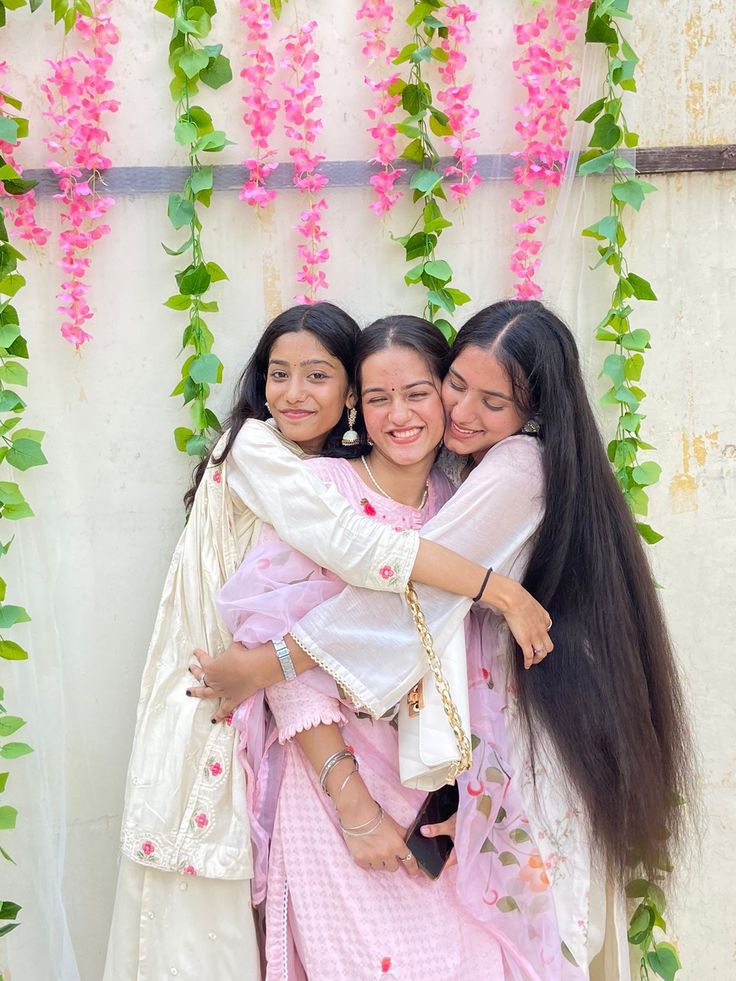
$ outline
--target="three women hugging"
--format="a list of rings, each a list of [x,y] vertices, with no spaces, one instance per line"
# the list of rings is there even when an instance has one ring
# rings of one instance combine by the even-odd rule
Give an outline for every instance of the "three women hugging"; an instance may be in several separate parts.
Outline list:
[[[686,824],[678,801],[691,787],[688,727],[672,648],[637,530],[610,467],[583,384],[575,342],[567,326],[537,301],[506,301],[491,305],[467,321],[450,350],[436,327],[415,316],[387,317],[362,330],[332,303],[293,307],[270,322],[243,373],[228,429],[198,472],[186,499],[191,511],[168,574],[144,673],[122,828],[122,859],[104,981],[161,981],[163,977],[332,981],[475,979],[630,979],[623,884],[632,862],[650,876],[671,863]],[[436,881],[423,874],[405,841],[426,795],[401,783],[395,710],[426,670],[426,653],[402,594],[413,581],[436,650],[464,638],[472,765],[458,777],[459,807],[449,821],[420,828],[427,837],[449,833],[455,850]]]

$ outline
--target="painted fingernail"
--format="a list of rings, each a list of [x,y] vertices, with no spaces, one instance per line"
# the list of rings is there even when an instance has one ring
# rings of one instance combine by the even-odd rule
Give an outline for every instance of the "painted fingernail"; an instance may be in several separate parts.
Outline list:
[[[432,834],[431,829],[429,826],[423,826],[422,825],[421,830],[422,835],[431,837]]]
[[[213,718],[212,717],[211,722],[213,725],[217,723],[217,720]]]
[[[187,689],[185,693],[187,697],[188,696],[191,697],[192,693],[191,694],[191,690]]]

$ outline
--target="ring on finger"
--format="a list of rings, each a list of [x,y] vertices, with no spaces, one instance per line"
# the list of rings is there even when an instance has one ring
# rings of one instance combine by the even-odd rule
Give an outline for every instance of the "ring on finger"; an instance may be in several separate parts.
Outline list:
[[[399,861],[403,862],[407,862],[411,860],[413,856],[411,852],[410,852],[404,857],[399,857]]]
[[[532,647],[533,652],[535,655],[546,654],[546,649],[545,647],[535,648],[537,647]]]
[[[201,684],[205,687],[209,687],[206,681],[205,674],[204,672],[203,672],[200,679]]]

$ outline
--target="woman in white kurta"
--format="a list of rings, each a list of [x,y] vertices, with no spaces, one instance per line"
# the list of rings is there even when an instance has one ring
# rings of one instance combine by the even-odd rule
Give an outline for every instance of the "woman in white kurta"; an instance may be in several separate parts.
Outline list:
[[[421,533],[538,589],[554,618],[555,653],[528,673],[490,612],[474,617],[469,629],[471,709],[475,753],[471,772],[460,777],[460,805],[456,826],[433,829],[456,834],[459,890],[476,917],[506,934],[518,952],[513,976],[549,981],[571,978],[630,978],[623,883],[631,850],[650,877],[670,862],[685,821],[678,794],[688,796],[691,780],[688,729],[674,660],[649,570],[633,521],[610,468],[582,382],[575,343],[568,329],[539,303],[511,301],[484,309],[460,331],[443,394],[448,417],[445,444],[471,456],[468,479]],[[287,640],[298,670],[316,662],[378,717],[395,705],[424,672],[423,650],[399,596],[379,596],[349,588],[302,619]],[[209,682],[225,699],[238,698],[279,676],[272,646],[267,644],[244,655],[234,647],[222,658],[221,677],[238,675],[237,684],[221,685],[216,671]],[[452,600],[435,589],[418,589],[424,612],[439,652],[468,612],[470,600]],[[552,903],[560,943],[536,924]],[[512,842],[501,850],[503,834]]]
[[[286,310],[269,325],[243,375],[231,425],[205,469],[192,504],[189,520],[176,548],[168,574],[143,675],[121,833],[122,855],[104,981],[157,981],[170,975],[193,980],[214,972],[220,977],[258,978],[259,961],[250,906],[252,861],[243,774],[236,761],[232,728],[211,725],[209,712],[198,700],[185,698],[192,649],[204,645],[215,653],[225,649],[232,639],[216,613],[215,595],[258,536],[262,518],[268,520],[284,538],[322,564],[328,564],[347,582],[383,589],[402,589],[418,560],[419,539],[414,531],[397,533],[360,515],[333,488],[320,484],[298,495],[285,477],[291,460],[318,452],[327,440],[338,440],[346,429],[345,406],[353,403],[349,382],[358,327],[347,314],[328,303]],[[509,600],[509,613],[528,644],[545,642],[546,613],[537,605],[492,576],[499,601]],[[464,579],[469,596],[476,590],[483,572],[468,562],[459,564],[456,584]],[[389,583],[379,574],[388,556],[397,576]],[[426,579],[439,582],[425,556]],[[274,419],[266,422],[268,396]]]

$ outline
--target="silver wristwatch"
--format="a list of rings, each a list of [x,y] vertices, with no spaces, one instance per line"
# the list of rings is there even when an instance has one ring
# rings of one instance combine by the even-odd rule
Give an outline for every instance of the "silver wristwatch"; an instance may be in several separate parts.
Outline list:
[[[284,675],[285,680],[289,681],[296,678],[296,673],[290,653],[284,641],[283,636],[272,640],[276,653]]]

